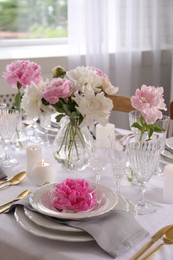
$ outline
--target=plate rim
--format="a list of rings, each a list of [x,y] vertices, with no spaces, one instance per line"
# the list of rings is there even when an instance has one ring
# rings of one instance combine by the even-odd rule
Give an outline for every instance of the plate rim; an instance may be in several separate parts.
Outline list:
[[[45,238],[53,240],[56,240],[70,242],[83,242],[92,241],[94,240],[92,236],[85,232],[81,233],[73,232],[69,232],[57,231],[59,230],[54,231],[50,229],[43,227],[40,226],[31,221],[30,219],[26,217],[23,207],[16,207],[15,210],[14,214],[16,221],[23,229],[36,236]],[[48,232],[46,233],[43,232]]]
[[[24,208],[24,212],[27,218],[28,216],[29,220],[33,222],[37,225],[54,230],[66,232],[84,232],[84,231],[78,228],[68,226],[68,225],[59,224],[56,222],[51,222],[54,223],[54,227],[52,226],[53,227],[46,225],[44,225],[42,221],[41,223],[41,219],[40,222],[35,219],[31,216],[33,212],[34,213],[39,214],[41,215],[38,217],[45,218],[46,221],[48,221],[46,220],[50,221],[43,216],[45,215],[38,213],[40,212],[34,212],[29,209],[25,207]]]
[[[102,207],[98,208],[96,212],[94,214],[93,211],[82,212],[72,213],[57,212],[47,208],[42,204],[43,207],[41,208],[38,203],[34,202],[34,196],[37,196],[39,193],[44,193],[41,195],[45,194],[49,189],[51,187],[57,183],[51,183],[38,188],[37,190],[30,194],[29,199],[29,201],[32,207],[37,211],[42,214],[44,214],[52,217],[64,219],[72,219],[76,220],[94,217],[108,213],[109,211],[113,209],[118,202],[118,197],[112,190],[105,186],[104,185],[96,184],[96,189],[101,190],[99,189],[106,191],[109,195],[110,196],[106,201],[106,202]],[[107,209],[103,211],[104,207],[107,202],[108,204]],[[110,198],[111,196],[112,200]],[[114,202],[113,200],[114,198]],[[44,207],[44,211],[43,209]]]

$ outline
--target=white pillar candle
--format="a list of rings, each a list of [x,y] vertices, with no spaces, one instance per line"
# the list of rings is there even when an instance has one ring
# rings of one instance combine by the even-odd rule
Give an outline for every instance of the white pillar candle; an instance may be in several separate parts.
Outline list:
[[[169,164],[165,166],[164,171],[164,180],[163,197],[164,201],[169,203],[173,203],[173,164]]]
[[[110,123],[109,123],[104,126],[103,126],[99,124],[96,125],[96,145],[99,147],[107,147],[109,146],[109,142],[115,141],[115,125]]]
[[[28,147],[27,145],[26,152],[26,160],[27,172],[29,176],[30,176],[32,169],[37,163],[42,161],[42,150],[41,146],[37,145],[29,145]]]
[[[48,163],[43,161],[36,164],[33,168],[31,172],[31,180],[37,185],[43,185],[45,184],[54,182],[56,178],[56,173],[54,168]]]

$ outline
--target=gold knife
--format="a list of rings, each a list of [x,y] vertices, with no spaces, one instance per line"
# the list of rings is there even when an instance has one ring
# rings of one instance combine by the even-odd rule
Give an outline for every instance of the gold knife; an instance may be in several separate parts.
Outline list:
[[[166,226],[162,228],[158,231],[152,236],[150,241],[139,250],[134,256],[129,259],[131,260],[138,260],[141,255],[145,253],[144,252],[150,248],[158,239],[160,239],[169,228],[173,227],[173,225],[170,225]]]

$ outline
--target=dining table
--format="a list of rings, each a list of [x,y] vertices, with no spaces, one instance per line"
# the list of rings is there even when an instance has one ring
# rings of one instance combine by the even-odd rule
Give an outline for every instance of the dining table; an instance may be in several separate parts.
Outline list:
[[[95,241],[64,241],[42,237],[29,232],[17,222],[14,213],[14,209],[12,211],[0,214],[0,260],[82,260],[109,260],[114,258],[101,249]],[[156,211],[152,214],[143,216],[141,215],[135,215],[137,222],[150,234],[144,239],[115,259],[120,260],[128,260],[143,246],[149,241],[154,233],[164,226],[173,224],[173,204],[165,202],[163,198],[164,175],[153,175],[147,185],[147,189],[145,193],[145,198],[156,206]],[[55,159],[53,155],[52,147],[52,143],[42,145],[43,156],[44,160],[53,166],[56,172],[56,182],[62,182],[64,179],[76,176],[79,178],[87,179],[92,181],[94,179],[94,175],[88,166],[84,171],[68,171],[61,167]],[[32,193],[40,187],[33,182],[28,175],[20,184],[6,187],[0,189],[0,204],[16,198],[19,193],[27,189]],[[130,183],[126,175],[122,179],[120,186],[120,193],[134,205],[137,203],[139,196],[138,186],[134,183]],[[26,159],[26,149],[22,149],[19,151],[12,150],[11,153],[19,162],[16,166],[9,168],[3,168],[4,171],[9,178],[19,172],[27,170]],[[101,175],[100,183],[115,192],[115,182],[109,162]],[[169,260],[173,259],[173,245],[169,244],[170,245],[165,245],[156,253],[152,257],[153,260]],[[165,165],[172,163],[171,160],[167,160],[160,156],[160,167],[164,170]],[[129,133],[129,130],[116,129],[116,132],[124,135]],[[162,242],[162,238],[160,238],[153,246],[152,248]],[[113,225],[111,229],[115,229]]]

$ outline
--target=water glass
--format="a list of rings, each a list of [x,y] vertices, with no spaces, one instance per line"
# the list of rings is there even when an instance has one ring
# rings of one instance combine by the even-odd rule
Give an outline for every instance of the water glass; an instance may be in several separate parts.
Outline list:
[[[128,149],[127,147],[129,161],[132,169],[133,169],[134,173],[135,176],[138,183],[138,187],[140,188],[140,198],[137,205],[136,204],[137,210],[139,215],[146,215],[155,212],[155,207],[144,200],[144,193],[146,189],[145,185],[150,179],[152,175],[153,174],[159,160],[160,149],[160,145],[157,143],[150,141],[145,141],[143,142],[132,142],[128,144]]]

